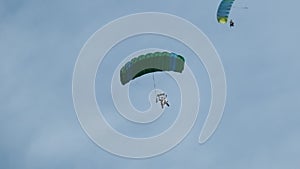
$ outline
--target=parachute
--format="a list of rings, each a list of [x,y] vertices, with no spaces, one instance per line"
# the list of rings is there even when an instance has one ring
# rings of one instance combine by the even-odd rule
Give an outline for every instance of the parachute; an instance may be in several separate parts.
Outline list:
[[[217,12],[217,20],[218,22],[223,24],[227,23],[228,17],[233,4],[235,0],[222,0],[220,4],[219,5]]]
[[[183,71],[184,67],[185,59],[180,55],[174,53],[166,52],[156,52],[152,53],[148,53],[144,55],[141,55],[132,59],[123,66],[120,70],[120,80],[122,84],[123,85],[136,78],[144,75],[150,73],[160,71],[172,71],[180,73]]]

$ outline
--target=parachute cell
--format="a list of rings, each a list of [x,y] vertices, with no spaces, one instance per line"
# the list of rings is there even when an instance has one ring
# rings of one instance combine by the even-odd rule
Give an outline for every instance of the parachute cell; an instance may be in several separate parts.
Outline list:
[[[228,17],[233,4],[235,0],[222,0],[220,4],[219,5],[217,12],[217,20],[218,22],[223,24],[227,23]]]
[[[120,71],[120,80],[123,85],[136,78],[144,75],[150,73],[160,71],[172,71],[181,73],[183,71],[184,67],[185,59],[181,56],[177,54],[168,52],[156,52],[154,53],[149,53],[145,55],[141,55],[132,59],[123,66]]]

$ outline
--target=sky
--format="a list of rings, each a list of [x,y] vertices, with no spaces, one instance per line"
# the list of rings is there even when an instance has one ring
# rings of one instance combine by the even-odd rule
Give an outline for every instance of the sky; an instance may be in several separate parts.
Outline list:
[[[217,24],[216,11],[220,0],[192,0],[188,1],[178,0],[153,1],[143,0],[121,0],[99,1],[68,0],[36,1],[0,0],[0,168],[12,169],[19,168],[29,169],[42,168],[131,168],[170,168],[179,169],[184,168],[197,169],[202,168],[261,169],[270,168],[275,169],[300,167],[300,89],[300,53],[298,49],[300,34],[298,15],[299,2],[295,0],[281,1],[236,0],[235,5],[229,16],[235,21],[235,27],[230,29],[228,25]],[[199,114],[192,130],[182,142],[168,152],[154,157],[142,159],[134,159],[117,156],[102,149],[91,140],[81,127],[74,108],[72,96],[72,77],[76,61],[80,51],[88,39],[100,28],[119,17],[140,12],[162,12],[178,16],[187,20],[199,28],[210,40],[216,49],[224,67],[227,85],[227,98],[223,117],[216,131],[208,141],[203,144],[198,144],[198,137],[210,105],[210,85],[207,73],[201,62],[187,47],[172,39],[155,35],[143,35],[129,38],[118,44],[108,52],[99,68],[95,82],[97,100],[107,121],[119,132],[136,137],[144,137],[158,134],[170,126],[176,117],[180,98],[178,87],[168,75],[161,73],[155,75],[158,86],[167,92],[171,106],[157,122],[149,124],[134,124],[127,121],[116,113],[110,93],[110,81],[113,71],[121,61],[133,52],[147,48],[160,48],[185,54],[187,63],[195,74],[201,95]],[[149,106],[148,95],[153,86],[151,76],[145,76],[133,82],[130,87],[130,97],[138,109],[144,110]],[[239,6],[247,6],[249,9],[240,9]]]

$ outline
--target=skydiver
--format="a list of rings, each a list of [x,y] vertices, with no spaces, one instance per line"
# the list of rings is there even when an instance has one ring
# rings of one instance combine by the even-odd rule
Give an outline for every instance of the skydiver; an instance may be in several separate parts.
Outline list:
[[[230,21],[230,27],[234,27],[234,23],[232,19]]]
[[[162,109],[163,107],[164,109],[164,105],[167,105],[169,108],[169,104],[167,100],[167,95],[164,93],[160,93],[162,94],[157,94],[156,102],[159,101],[160,101]]]

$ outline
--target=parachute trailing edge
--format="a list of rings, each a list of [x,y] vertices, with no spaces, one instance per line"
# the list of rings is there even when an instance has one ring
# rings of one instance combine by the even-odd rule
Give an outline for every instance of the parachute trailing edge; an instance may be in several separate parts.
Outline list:
[[[148,53],[144,55],[139,55],[139,56],[132,59],[123,66],[120,71],[120,80],[123,85],[136,78],[144,75],[150,73],[160,71],[172,71],[180,73],[183,71],[185,62],[185,58],[177,54],[168,52],[155,52],[153,53]]]
[[[227,23],[229,14],[233,4],[235,0],[222,0],[219,5],[217,12],[217,21],[222,24],[223,24]]]

